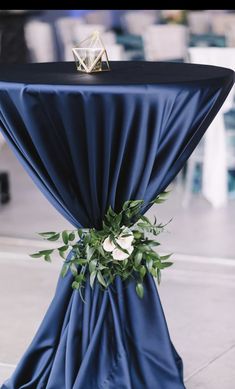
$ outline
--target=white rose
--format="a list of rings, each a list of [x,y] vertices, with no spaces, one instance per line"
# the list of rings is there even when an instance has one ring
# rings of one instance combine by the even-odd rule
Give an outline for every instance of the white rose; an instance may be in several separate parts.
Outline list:
[[[108,252],[112,252],[115,248],[116,247],[114,243],[111,241],[109,237],[107,237],[104,241],[102,245],[104,250]]]
[[[132,236],[129,236],[123,237],[121,234],[117,240],[116,240],[119,245],[124,249],[129,249],[131,246],[134,238],[132,234]]]
[[[128,258],[129,256],[129,254],[124,252],[121,250],[117,248],[115,248],[112,253],[113,259],[116,260],[122,261]]]
[[[126,259],[130,256],[134,249],[133,245],[132,244],[134,237],[132,231],[125,227],[126,228],[123,228],[121,233],[119,236],[116,240],[117,244],[122,248],[127,251],[127,253],[118,248],[113,241],[110,240],[110,237],[107,237],[104,241],[102,245],[104,250],[111,253],[114,260],[119,260],[121,261]],[[130,236],[122,236],[128,234]]]
[[[135,247],[131,246],[126,250],[130,253],[128,254],[131,255],[132,251],[133,253],[134,248]]]
[[[115,248],[112,253],[113,259],[116,260],[122,261],[123,260],[127,259],[131,254],[134,248],[132,245],[131,247],[127,249],[128,253],[126,253],[118,248]]]
[[[132,232],[129,228],[125,227],[122,232],[119,236],[117,240],[117,243],[124,249],[129,249],[131,246],[134,239],[134,236]],[[122,236],[124,235],[129,235],[127,236]]]

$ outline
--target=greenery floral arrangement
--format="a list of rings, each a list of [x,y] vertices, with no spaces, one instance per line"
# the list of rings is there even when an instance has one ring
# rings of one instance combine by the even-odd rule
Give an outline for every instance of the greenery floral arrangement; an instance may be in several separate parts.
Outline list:
[[[162,232],[167,224],[158,223],[155,217],[153,223],[145,216],[140,213],[144,205],[144,200],[132,200],[124,202],[121,211],[117,214],[110,206],[104,217],[102,229],[98,230],[91,228],[81,228],[70,231],[66,230],[61,232],[43,232],[38,234],[48,241],[53,241],[62,240],[63,245],[57,248],[42,250],[29,256],[36,258],[43,257],[45,261],[51,262],[51,256],[54,251],[57,251],[64,261],[61,274],[64,278],[69,270],[74,277],[72,284],[72,288],[77,289],[83,299],[81,291],[86,281],[88,277],[92,289],[96,280],[104,291],[113,282],[116,276],[120,276],[123,281],[126,280],[134,279],[136,283],[136,291],[138,296],[142,298],[144,294],[144,286],[143,282],[146,275],[148,273],[157,278],[158,284],[160,284],[161,278],[161,270],[172,265],[168,260],[171,255],[161,255],[154,250],[161,244],[155,239],[151,239],[149,235],[157,236]],[[168,192],[165,191],[157,196],[149,205],[162,203],[166,198]]]

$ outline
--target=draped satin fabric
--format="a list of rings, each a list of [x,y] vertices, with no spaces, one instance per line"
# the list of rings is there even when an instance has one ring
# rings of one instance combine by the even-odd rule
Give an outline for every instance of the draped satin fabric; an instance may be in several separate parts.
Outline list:
[[[16,66],[0,67],[0,122],[3,133],[18,158],[42,192],[64,217],[76,227],[91,227],[100,228],[103,217],[110,204],[117,212],[126,199],[144,199],[147,203],[167,187],[180,170],[196,146],[223,103],[234,82],[233,70],[211,66],[170,63],[130,62],[111,62],[111,71],[93,75],[77,74],[73,63],[35,64]],[[142,301],[136,294],[134,282],[123,283],[117,278],[114,284],[103,293],[96,284],[93,291],[87,283],[85,289],[85,305],[81,300],[79,293],[71,288],[72,275],[68,274],[64,279],[59,279],[55,295],[40,327],[13,374],[3,385],[2,389],[171,389],[184,389],[182,359],[172,344],[154,280],[150,275],[145,278],[145,294]]]

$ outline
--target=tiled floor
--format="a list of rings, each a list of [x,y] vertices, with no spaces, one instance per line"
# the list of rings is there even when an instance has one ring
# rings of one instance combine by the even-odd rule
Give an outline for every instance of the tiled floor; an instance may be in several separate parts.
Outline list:
[[[174,266],[164,271],[162,283],[159,290],[173,343],[184,361],[185,373],[185,384],[187,389],[235,389],[235,312],[234,308],[235,288],[235,246],[234,241],[235,219],[235,202],[231,200],[226,208],[213,210],[205,200],[198,196],[194,196],[188,210],[181,207],[182,190],[175,188],[166,203],[151,209],[150,214],[157,214],[160,220],[166,221],[173,216],[173,220],[169,227],[170,233],[165,233],[162,237],[162,250],[174,253]],[[0,310],[1,314],[0,327],[0,384],[11,372],[32,338],[41,321],[52,298],[60,269],[60,261],[50,264],[31,259],[26,255],[46,244],[39,240],[35,232],[54,229],[72,228],[52,207],[33,184],[10,151],[6,147],[0,158],[0,169],[5,168],[11,172],[12,202],[0,209]]]
[[[202,261],[183,259],[175,255],[174,266],[164,271],[159,291],[172,340],[177,350],[183,359],[185,371],[185,384],[187,389],[234,389],[235,375],[235,312],[234,307],[235,285],[235,262],[230,260],[224,261],[213,261],[213,259]],[[35,261],[16,253],[8,254],[0,253],[0,310],[1,314],[0,329],[0,383],[7,378],[13,369],[8,364],[16,364],[30,342],[38,327],[53,296],[59,272],[59,261],[52,264],[44,263],[40,260]]]

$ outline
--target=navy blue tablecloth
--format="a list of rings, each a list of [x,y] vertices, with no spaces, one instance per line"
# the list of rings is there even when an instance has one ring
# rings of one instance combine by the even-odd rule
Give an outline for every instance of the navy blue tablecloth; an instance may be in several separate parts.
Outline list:
[[[9,144],[38,187],[63,216],[76,227],[101,227],[103,217],[110,204],[117,212],[126,199],[144,199],[147,203],[167,187],[184,165],[223,103],[234,82],[234,72],[229,69],[211,66],[179,63],[131,62],[111,62],[111,71],[87,75],[76,71],[74,63],[59,63],[0,66],[0,126]],[[2,389],[44,388],[53,389],[184,389],[182,360],[172,344],[154,280],[149,275],[145,281],[145,294],[142,300],[137,297],[133,283],[124,284],[117,278],[113,286],[103,293],[96,284],[93,291],[87,283],[85,290],[86,305],[82,302],[78,293],[71,288],[71,277],[69,273],[64,279],[59,279],[54,298],[33,340],[20,361],[12,377],[3,384]]]

